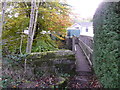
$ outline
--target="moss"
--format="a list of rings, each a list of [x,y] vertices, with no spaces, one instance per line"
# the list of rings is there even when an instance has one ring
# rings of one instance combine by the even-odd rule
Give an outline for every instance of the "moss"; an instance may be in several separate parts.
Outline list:
[[[74,60],[75,62],[75,55],[68,55],[66,56],[68,60]]]
[[[73,52],[69,50],[61,50],[57,51],[53,51],[43,52],[37,53],[33,53],[27,56],[28,61],[30,59],[31,60],[32,58],[32,61],[35,60],[45,61],[52,60],[67,59],[71,60],[75,60],[75,56]]]
[[[46,73],[46,71],[45,70],[40,70],[42,69],[40,68],[44,68],[46,67],[50,69],[48,70],[47,71],[47,73],[50,74],[52,73],[57,75],[58,72],[59,73],[64,73],[62,74],[67,73],[71,73],[72,71],[72,69],[70,69],[75,63],[75,55],[72,51],[68,50],[60,50],[58,51],[53,51],[43,52],[37,53],[33,53],[27,56],[27,64],[28,64],[33,67],[34,67],[34,74],[38,74],[37,73],[39,70],[41,74],[41,72],[42,71],[43,71],[42,73]],[[56,72],[57,69],[57,73]],[[61,62],[63,63],[60,63]]]

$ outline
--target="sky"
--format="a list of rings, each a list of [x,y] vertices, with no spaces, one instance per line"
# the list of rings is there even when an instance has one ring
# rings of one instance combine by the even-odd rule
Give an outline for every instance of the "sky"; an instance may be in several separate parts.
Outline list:
[[[72,6],[72,12],[78,16],[78,17],[83,18],[88,18],[91,17],[89,18],[93,17],[94,14],[96,9],[97,9],[98,5],[104,0],[66,0],[68,4]]]
[[[80,15],[81,18],[88,18],[93,16],[95,12],[95,11],[99,5],[103,0],[67,0],[68,4],[72,6],[72,12],[76,13],[76,14]]]

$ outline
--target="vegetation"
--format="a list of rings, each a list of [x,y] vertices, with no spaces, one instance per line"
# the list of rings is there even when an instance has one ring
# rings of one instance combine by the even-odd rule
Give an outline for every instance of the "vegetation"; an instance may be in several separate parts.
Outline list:
[[[53,56],[55,61],[57,58],[62,58],[62,56],[60,57],[59,56],[55,57],[54,56],[56,52],[48,54],[47,53],[46,55],[47,51],[51,51],[58,50],[65,38],[64,38],[66,34],[66,27],[70,26],[71,24],[69,14],[70,9],[69,8],[67,4],[64,4],[60,3],[56,0],[56,2],[16,2],[18,3],[12,2],[6,2],[2,4],[6,6],[6,8],[5,9],[3,5],[3,14],[4,12],[2,19],[3,23],[2,40],[3,40],[2,44],[3,48],[2,52],[3,56],[2,81],[0,81],[0,87],[6,88],[11,87],[15,88],[19,86],[22,87],[28,87],[29,85],[34,86],[33,88],[38,87],[37,83],[42,83],[40,84],[46,83],[47,86],[38,85],[43,88],[46,87],[50,87],[64,82],[65,78],[60,78],[64,76],[67,74],[62,73],[62,72],[58,75],[57,76],[55,70],[59,68],[59,66],[54,67],[54,66],[49,59],[51,59]],[[41,58],[37,56],[36,58],[32,58],[32,57],[28,58],[31,51],[34,52],[43,52],[43,56],[41,53]],[[72,56],[67,56],[66,55],[65,60],[69,57],[68,59],[70,60],[70,58],[74,57],[74,55]],[[29,30],[29,33],[29,34],[24,33],[24,30]],[[39,78],[40,79],[44,81],[43,82],[36,82]],[[28,49],[30,50],[27,50],[31,43],[31,45],[33,46]],[[36,66],[39,64],[39,67]],[[30,32],[31,30],[32,32],[31,34]],[[57,65],[59,65],[58,62]],[[31,50],[29,49],[32,48]]]
[[[119,88],[119,76],[118,65],[120,62],[120,54],[119,50],[120,42],[120,23],[119,25],[120,19],[120,11],[119,13],[120,7],[120,2],[111,2],[107,3],[102,3],[97,10],[94,16],[93,22],[94,28],[94,61],[94,66],[95,72],[97,75],[99,79],[105,88]]]
[[[41,2],[37,2],[37,0],[31,0],[31,2],[6,2],[2,3],[3,7],[2,14],[3,14],[2,19],[3,26],[2,37],[3,42],[2,43],[3,60],[2,67],[3,65],[2,72],[2,79],[0,82],[0,87],[7,88],[11,87],[16,88],[44,88],[53,88],[56,86],[63,84],[64,87],[78,88],[85,87],[85,88],[92,87],[90,88],[97,87],[101,87],[97,80],[94,76],[87,78],[83,76],[79,76],[75,75],[75,56],[73,52],[69,50],[59,50],[59,48],[63,48],[63,43],[65,39],[66,33],[66,28],[71,25],[69,14],[70,10],[68,5],[59,2],[59,0],[54,0],[57,2],[47,2],[45,1]],[[103,86],[106,88],[119,88],[119,76],[118,67],[120,56],[119,47],[120,49],[120,23],[119,25],[120,17],[120,2],[116,3],[102,3],[96,12],[93,19],[94,29],[94,51],[93,64],[95,72]],[[29,33],[23,33],[26,29]],[[68,81],[68,87],[64,82]],[[87,19],[83,21],[89,21],[92,19]],[[80,82],[88,82],[86,83],[82,83]],[[71,76],[74,77],[75,78],[71,78]],[[77,20],[74,21],[77,22]]]
[[[34,53],[22,55],[6,55],[3,59],[3,67],[2,72],[3,76],[2,77],[2,81],[0,81],[0,87],[7,88],[33,88],[37,87],[42,88],[50,88],[54,86],[56,86],[60,84],[63,84],[70,76],[74,75],[73,68],[74,70],[75,64],[75,56],[73,52],[69,50],[58,50],[56,51],[52,51],[44,52]],[[25,58],[27,61],[27,66],[28,67],[24,67],[24,62]],[[24,69],[26,68],[26,72]],[[62,66],[65,65],[65,67]]]
[[[59,39],[57,40],[58,42],[62,39],[60,37],[56,37],[56,35],[61,35],[63,36],[60,36],[64,38],[66,34],[66,27],[70,26],[71,24],[69,16],[69,10],[68,6],[58,2],[40,2],[36,4],[39,4],[38,10],[38,14],[37,18],[35,31],[33,37],[32,51],[34,52],[38,51],[42,52],[44,51],[48,51],[59,47],[58,44],[51,39],[50,34],[54,36]],[[27,40],[28,36],[23,33],[21,33],[25,30],[30,29],[27,27],[30,27],[29,23],[30,19],[31,7],[31,3],[29,2],[22,2],[18,3],[10,2],[12,3],[8,3],[5,15],[5,21],[4,28],[2,36],[3,42],[3,54],[9,54],[24,53],[26,52]],[[51,33],[42,34],[42,31],[50,32]],[[7,9],[11,7],[11,9],[9,10],[7,10]]]

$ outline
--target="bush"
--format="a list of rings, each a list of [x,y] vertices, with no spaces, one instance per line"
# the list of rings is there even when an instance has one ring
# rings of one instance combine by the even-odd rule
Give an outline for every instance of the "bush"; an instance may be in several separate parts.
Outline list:
[[[119,88],[119,84],[118,79],[119,75],[118,70],[118,65],[120,58],[119,46],[120,44],[120,2],[103,2],[99,7],[96,12],[93,19],[94,35],[94,49],[93,58],[94,68],[95,72],[99,79],[102,84],[103,84],[104,88]]]
[[[41,36],[41,38],[37,39],[35,44],[35,42],[34,41],[33,46],[32,52],[43,52],[50,51],[57,50],[57,46],[55,42],[56,41],[53,41],[49,35],[43,35],[45,36]]]

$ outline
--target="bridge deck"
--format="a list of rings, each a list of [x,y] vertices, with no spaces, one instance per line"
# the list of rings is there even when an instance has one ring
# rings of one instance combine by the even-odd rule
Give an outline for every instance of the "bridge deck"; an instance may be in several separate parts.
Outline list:
[[[92,61],[92,53],[90,49],[87,47],[91,47],[92,45],[92,40],[89,44],[89,40],[86,40],[84,39],[85,37],[81,39],[82,38],[73,37],[72,40],[72,51],[75,52],[76,62],[76,72],[77,72],[75,76],[70,80],[69,86],[73,88],[93,88],[97,86],[97,88],[103,87],[102,86],[98,81],[96,78],[96,77],[92,68],[93,64],[91,64],[92,62],[90,64],[90,61]]]
[[[79,72],[91,72],[92,71],[89,64],[88,65],[88,61],[87,61],[85,56],[82,50],[78,44],[75,44],[76,50],[75,49],[76,62],[76,71]]]

